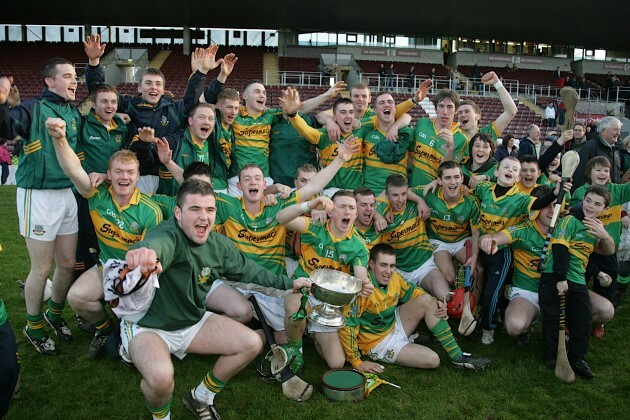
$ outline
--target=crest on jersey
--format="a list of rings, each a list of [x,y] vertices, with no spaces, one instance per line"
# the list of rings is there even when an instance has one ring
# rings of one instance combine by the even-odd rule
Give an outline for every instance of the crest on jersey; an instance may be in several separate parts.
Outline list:
[[[208,280],[211,273],[211,268],[209,267],[204,267],[198,277],[198,283],[201,284],[205,284]]]

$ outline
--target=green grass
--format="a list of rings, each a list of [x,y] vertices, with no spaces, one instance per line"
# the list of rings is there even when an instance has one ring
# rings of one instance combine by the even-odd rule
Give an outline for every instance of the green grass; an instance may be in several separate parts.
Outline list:
[[[217,407],[224,419],[258,418],[263,419],[288,418],[311,419],[336,418],[350,419],[367,418],[489,418],[628,418],[627,398],[630,393],[630,366],[628,362],[629,312],[627,302],[608,326],[605,338],[591,341],[588,361],[598,377],[591,382],[578,378],[573,385],[565,385],[556,380],[553,373],[543,366],[539,324],[533,333],[530,346],[522,350],[516,347],[512,338],[500,332],[493,346],[486,346],[461,338],[457,339],[465,350],[492,358],[492,366],[483,372],[456,371],[450,368],[445,354],[436,343],[431,345],[440,355],[443,365],[436,370],[422,371],[388,365],[382,378],[401,386],[401,390],[382,385],[365,400],[357,403],[335,403],[327,401],[321,394],[319,383],[322,374],[328,369],[316,355],[312,343],[307,340],[305,346],[306,378],[317,390],[307,403],[295,403],[283,397],[279,384],[266,384],[257,379],[253,364],[235,377],[217,398]],[[140,375],[134,370],[108,359],[89,361],[86,355],[91,336],[77,330],[75,322],[70,322],[75,338],[71,344],[57,342],[63,353],[55,357],[40,356],[20,334],[24,323],[24,304],[15,281],[27,277],[29,261],[23,240],[18,233],[15,205],[15,187],[0,187],[0,242],[5,250],[0,253],[0,296],[6,304],[10,320],[18,342],[22,367],[22,389],[20,398],[12,403],[7,419],[129,419],[150,418],[139,389]],[[172,408],[174,418],[193,418],[181,402],[184,393],[197,384],[214,362],[215,358],[190,355],[182,361],[175,360],[176,384]],[[66,308],[66,320],[73,320],[72,309]]]

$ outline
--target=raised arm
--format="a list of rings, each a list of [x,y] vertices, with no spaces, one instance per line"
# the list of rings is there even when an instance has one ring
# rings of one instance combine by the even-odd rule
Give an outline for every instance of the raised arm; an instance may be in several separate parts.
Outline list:
[[[306,218],[302,215],[312,210],[322,210],[328,213],[332,211],[334,206],[332,200],[325,196],[320,196],[307,202],[294,204],[285,208],[279,212],[276,217],[278,222],[294,232],[303,233],[308,229],[308,223]]]
[[[310,99],[303,102],[303,106],[301,111],[304,113],[308,113],[312,112],[329,99],[333,98],[336,96],[347,87],[346,83],[342,81],[336,83],[326,92],[320,95]]]
[[[161,163],[165,165],[165,166],[171,174],[176,182],[181,185],[184,181],[183,175],[184,169],[172,160],[172,152],[167,138],[156,138],[156,142],[158,157]]]
[[[506,129],[511,121],[516,115],[518,110],[516,105],[510,94],[499,79],[495,72],[488,72],[481,77],[482,84],[494,86],[497,92],[503,108],[503,112],[499,116],[494,122],[496,130],[501,133]]]
[[[68,176],[80,194],[85,197],[89,196],[92,190],[92,186],[89,176],[82,167],[79,159],[75,152],[68,143],[66,137],[66,124],[64,120],[59,118],[48,118],[45,124],[49,134],[53,140],[53,144],[57,158],[62,169]]]

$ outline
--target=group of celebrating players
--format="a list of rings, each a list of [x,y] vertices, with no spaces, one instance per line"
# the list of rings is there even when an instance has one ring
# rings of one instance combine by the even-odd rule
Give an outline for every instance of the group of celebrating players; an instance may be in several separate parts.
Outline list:
[[[23,334],[39,353],[53,355],[60,351],[45,329],[47,323],[60,341],[72,341],[72,332],[62,316],[66,298],[82,323],[81,328],[95,333],[87,355],[96,359],[106,346],[142,374],[141,391],[154,418],[169,418],[174,381],[171,353],[182,359],[188,353],[221,355],[202,381],[184,397],[184,404],[201,419],[219,418],[213,399],[231,378],[261,353],[264,340],[247,297],[254,296],[295,374],[304,370],[302,338],[307,330],[319,354],[332,370],[347,364],[360,371],[381,374],[384,362],[419,368],[437,368],[439,355],[419,342],[416,331],[423,320],[456,368],[483,370],[491,360],[463,352],[452,334],[446,309],[461,265],[471,268],[483,344],[492,344],[500,318],[506,332],[522,346],[541,312],[545,363],[553,368],[556,358],[560,294],[567,297],[568,357],[575,372],[586,378],[595,377],[585,360],[593,324],[600,325],[612,319],[617,302],[615,256],[621,230],[621,205],[630,199],[627,185],[610,184],[610,160],[596,156],[586,167],[586,183],[562,200],[564,217],[558,222],[541,275],[537,268],[560,188],[570,192],[572,184],[556,179],[561,153],[573,132],[567,129],[540,157],[493,159],[497,141],[518,110],[494,71],[482,76],[482,83],[495,88],[504,110],[492,124],[479,128],[480,107],[447,89],[433,95],[437,117],[417,119],[414,130],[407,112],[425,98],[432,85],[427,79],[411,98],[397,105],[389,92],[377,93],[372,107],[369,87],[360,83],[350,88],[350,98],[337,98],[332,108],[313,117],[306,115],[347,88],[341,81],[319,96],[302,102],[296,89],[283,90],[280,108],[268,108],[266,88],[258,81],[249,82],[241,93],[223,86],[238,61],[233,53],[217,60],[217,46],[196,49],[191,55],[192,72],[182,101],[165,95],[165,79],[158,69],[146,69],[135,96],[122,95],[105,83],[100,59],[106,49],[96,34],[83,42],[89,62],[85,75],[93,106],[85,117],[72,105],[78,84],[73,63],[58,58],[47,61],[41,75],[46,88],[39,99],[21,102],[10,77],[0,78],[0,136],[10,138],[20,135],[25,141],[16,177],[19,224],[32,263],[25,287],[26,321]],[[346,326],[335,330],[304,318],[304,309],[320,303],[300,292],[310,285],[310,272],[322,268],[344,271],[363,281],[357,300],[345,308]],[[296,173],[293,187],[273,180],[274,166]],[[43,290],[54,260],[53,293],[42,314]],[[122,319],[113,321],[106,307],[112,291],[119,293],[111,309]],[[273,148],[274,136],[292,139],[293,144]],[[120,294],[120,281],[142,285]],[[219,67],[219,75],[205,87],[206,74]]]

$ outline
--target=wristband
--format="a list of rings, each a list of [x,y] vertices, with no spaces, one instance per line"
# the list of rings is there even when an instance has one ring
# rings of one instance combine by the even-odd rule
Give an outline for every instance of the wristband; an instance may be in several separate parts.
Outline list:
[[[419,102],[414,98],[416,97],[412,97],[411,100],[413,104],[417,104]]]
[[[297,112],[295,112],[293,113],[287,114],[287,117],[292,118],[294,118],[297,114]]]
[[[308,201],[302,203],[302,213],[308,213],[306,212],[310,211],[310,209],[308,205]]]
[[[493,85],[496,90],[497,90],[501,87],[503,87],[503,84],[501,80],[500,80]]]

